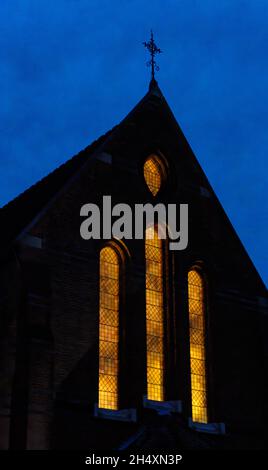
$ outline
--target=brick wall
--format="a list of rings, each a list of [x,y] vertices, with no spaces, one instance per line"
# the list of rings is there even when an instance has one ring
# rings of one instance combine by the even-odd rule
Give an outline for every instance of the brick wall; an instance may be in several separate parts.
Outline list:
[[[112,164],[93,157],[85,166],[45,209],[41,216],[28,231],[29,235],[41,238],[40,246],[29,246],[22,237],[15,247],[19,268],[11,258],[2,270],[11,286],[8,297],[2,296],[2,310],[8,319],[1,345],[7,362],[2,365],[3,370],[14,376],[14,354],[23,351],[25,365],[17,363],[16,373],[20,378],[8,384],[1,415],[2,428],[1,435],[2,447],[8,447],[8,415],[24,408],[26,415],[18,428],[16,415],[12,422],[12,444],[16,449],[25,446],[30,449],[58,447],[102,446],[103,433],[111,437],[115,432],[119,440],[126,438],[136,427],[124,424],[99,421],[93,418],[93,408],[98,399],[98,256],[102,241],[83,241],[80,236],[80,207],[87,202],[100,203],[102,195],[111,194],[114,202],[124,202],[132,205],[153,201],[143,180],[142,165],[147,153],[159,150],[164,154],[169,166],[168,181],[156,198],[156,202],[189,203],[189,245],[186,251],[169,254],[169,314],[166,320],[169,337],[166,354],[169,359],[166,379],[167,399],[182,399],[185,423],[191,412],[190,401],[189,348],[187,298],[187,272],[192,265],[201,260],[208,284],[208,333],[209,407],[211,419],[217,422],[225,422],[228,430],[243,433],[262,430],[264,411],[264,354],[257,296],[265,296],[262,284],[184,138],[165,107],[157,107],[154,98],[142,113],[137,113],[116,130],[114,135],[101,150],[112,156]],[[125,272],[125,310],[122,315],[124,350],[122,361],[124,365],[121,378],[121,404],[125,407],[136,407],[141,421],[144,417],[142,398],[146,391],[145,338],[145,273],[143,241],[126,240],[126,244],[130,253]],[[17,316],[23,317],[21,330],[15,330]],[[6,333],[12,342],[6,346]],[[24,376],[24,391],[20,392]],[[13,406],[10,397],[13,393]]]

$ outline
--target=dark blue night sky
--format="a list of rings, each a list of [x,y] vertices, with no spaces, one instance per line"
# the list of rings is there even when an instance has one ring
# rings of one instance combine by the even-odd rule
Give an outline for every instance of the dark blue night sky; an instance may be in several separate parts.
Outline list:
[[[149,71],[145,66],[147,55],[141,43],[149,38],[150,27],[154,29],[157,45],[165,52],[157,58],[161,69],[157,77],[161,89],[241,239],[264,280],[268,281],[268,257],[266,248],[268,235],[267,186],[268,118],[267,111],[268,85],[268,0],[121,0],[0,0],[0,88],[1,96],[0,119],[0,206],[6,203],[120,121],[148,90]]]

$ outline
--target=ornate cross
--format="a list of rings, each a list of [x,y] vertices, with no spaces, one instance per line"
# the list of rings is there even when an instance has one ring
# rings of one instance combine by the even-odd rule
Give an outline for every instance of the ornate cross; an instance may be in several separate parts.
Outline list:
[[[150,61],[147,62],[147,66],[149,67],[151,66],[152,81],[155,77],[155,71],[159,71],[159,67],[156,63],[155,58],[155,54],[163,52],[155,45],[152,29],[151,31],[151,37],[149,42],[143,42],[143,44],[145,47],[150,53],[151,57]]]

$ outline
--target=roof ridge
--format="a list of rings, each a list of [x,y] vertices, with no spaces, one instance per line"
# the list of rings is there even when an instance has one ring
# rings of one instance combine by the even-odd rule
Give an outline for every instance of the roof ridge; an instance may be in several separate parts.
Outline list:
[[[0,208],[0,220],[2,228],[1,238],[10,242],[32,221],[44,206],[48,199],[52,198],[58,191],[69,179],[75,171],[79,169],[94,152],[106,139],[116,127],[116,126],[95,140],[89,145],[57,167],[6,204]]]

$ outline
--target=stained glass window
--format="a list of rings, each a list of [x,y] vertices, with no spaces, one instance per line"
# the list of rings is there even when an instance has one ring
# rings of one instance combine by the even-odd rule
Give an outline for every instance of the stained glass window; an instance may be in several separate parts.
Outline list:
[[[113,409],[118,409],[118,395],[119,341],[119,282],[120,268],[118,255],[114,249],[110,247],[104,247],[100,253],[100,283],[99,292],[100,296],[99,305],[99,396],[98,405],[100,408]]]
[[[203,279],[199,272],[195,270],[191,270],[188,274],[188,291],[189,313],[190,335],[190,357],[191,381],[192,420],[196,422],[207,423],[207,409],[206,376],[205,337],[205,304]]]
[[[147,348],[147,398],[151,400],[164,401],[164,332],[163,309],[163,258],[162,241],[158,236],[157,230],[153,227],[149,227],[146,231],[145,249],[146,265],[146,326]]]
[[[159,191],[162,181],[162,173],[160,163],[157,158],[158,157],[152,156],[151,156],[145,161],[144,168],[144,177],[147,185],[149,189],[153,195],[154,197],[158,192]]]

